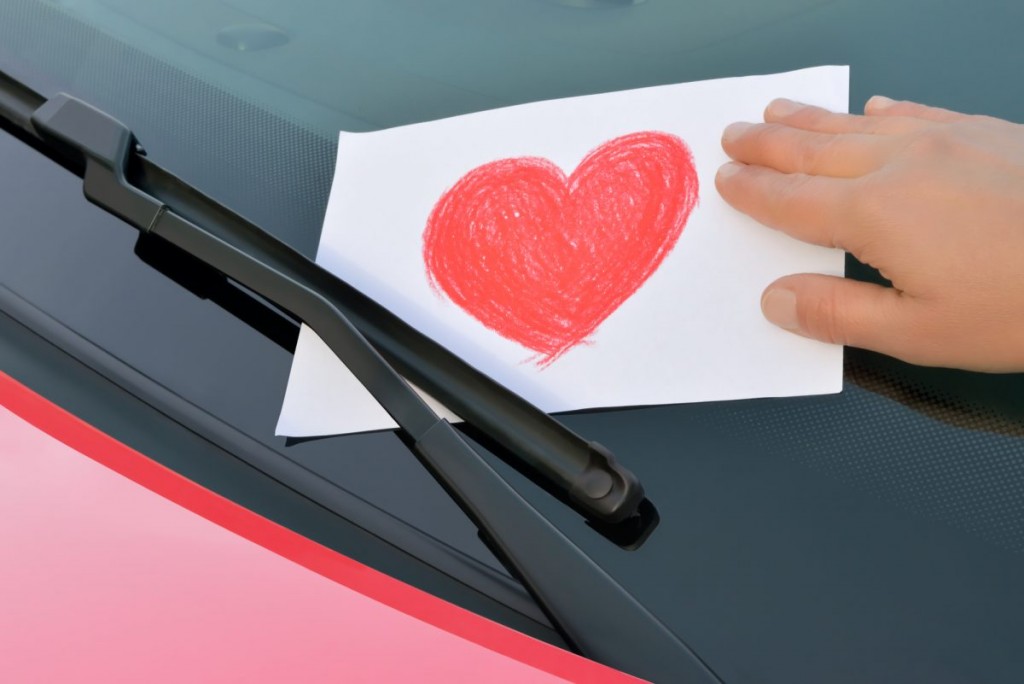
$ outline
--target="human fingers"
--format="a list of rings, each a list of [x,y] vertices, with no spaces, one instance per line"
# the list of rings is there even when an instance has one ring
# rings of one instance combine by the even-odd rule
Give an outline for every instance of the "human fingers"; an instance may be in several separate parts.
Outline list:
[[[839,247],[855,253],[861,239],[856,233],[852,215],[849,210],[856,181],[822,176],[782,173],[773,169],[730,162],[721,167],[716,177],[716,186],[723,199],[738,210],[771,227],[778,229],[803,241],[830,247]]]
[[[896,101],[884,96],[876,95],[869,99],[865,106],[865,115],[869,118],[908,117],[931,122],[947,123],[970,120],[973,116],[941,108],[929,106],[909,101]]]
[[[832,112],[822,108],[782,98],[774,100],[765,108],[764,121],[772,123],[780,123],[797,128],[824,133],[854,133],[878,135],[891,135],[912,132],[921,128],[926,124],[917,118],[896,116],[886,117],[870,117]]]
[[[803,336],[834,344],[843,344],[867,349],[899,357],[914,353],[913,326],[906,320],[912,316],[912,305],[896,290],[878,285],[818,274],[799,274],[781,278],[767,287],[761,299],[762,311],[768,320],[778,326]]]
[[[886,137],[861,134],[831,134],[804,130],[781,124],[751,124],[739,122],[726,127],[722,139],[723,149],[736,161],[773,168],[784,173],[800,173],[847,178],[862,176],[880,167],[886,161],[891,143]]]

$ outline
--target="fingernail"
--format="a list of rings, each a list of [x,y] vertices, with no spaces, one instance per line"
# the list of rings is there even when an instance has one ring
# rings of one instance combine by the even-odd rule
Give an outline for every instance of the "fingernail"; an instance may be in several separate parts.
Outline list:
[[[729,125],[724,129],[722,137],[723,142],[730,143],[736,140],[745,132],[752,127],[753,124],[744,122],[737,122]]]
[[[880,95],[875,95],[869,99],[865,106],[865,109],[880,110],[887,108],[895,103],[893,99]]]
[[[775,117],[786,117],[804,108],[805,104],[784,98],[779,98],[772,101],[766,109],[766,114]]]
[[[772,323],[787,330],[795,331],[799,329],[797,314],[797,303],[795,293],[791,290],[780,288],[773,288],[766,291],[761,300],[761,306],[764,316]]]
[[[738,173],[745,165],[735,162],[728,162],[720,167],[717,173],[718,179],[726,179]]]

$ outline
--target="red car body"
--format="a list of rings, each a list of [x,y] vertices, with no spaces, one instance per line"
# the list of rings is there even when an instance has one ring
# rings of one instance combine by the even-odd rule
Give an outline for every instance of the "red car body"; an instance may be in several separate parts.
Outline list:
[[[304,538],[178,475],[74,417],[4,374],[0,374],[0,543],[5,559],[0,595],[0,660],[5,681],[32,682],[332,681],[507,682],[625,682],[638,680],[490,621],[401,582]]]

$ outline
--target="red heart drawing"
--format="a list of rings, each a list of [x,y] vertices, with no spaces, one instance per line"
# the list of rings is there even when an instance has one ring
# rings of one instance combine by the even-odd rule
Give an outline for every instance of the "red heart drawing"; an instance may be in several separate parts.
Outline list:
[[[549,160],[533,157],[502,159],[474,168],[442,195],[430,214],[423,236],[423,255],[430,284],[491,330],[541,354],[538,364],[545,367],[588,336],[653,274],[674,247],[698,198],[698,178],[690,150],[679,137],[661,132],[639,132],[610,140],[590,152],[569,177]]]

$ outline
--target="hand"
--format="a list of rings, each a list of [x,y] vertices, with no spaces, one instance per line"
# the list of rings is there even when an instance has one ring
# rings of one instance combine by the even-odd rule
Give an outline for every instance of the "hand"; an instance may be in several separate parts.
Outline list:
[[[878,351],[917,364],[1002,372],[1024,370],[1024,126],[993,118],[968,115],[875,96],[865,106],[865,116],[839,114],[785,100],[776,100],[765,109],[765,124],[733,124],[725,130],[721,144],[733,160],[720,169],[715,183],[726,202],[761,222],[804,241],[847,250],[864,263],[877,268],[893,287],[813,274],[790,275],[777,280],[766,289],[760,302],[765,316],[776,325],[811,338]]]

